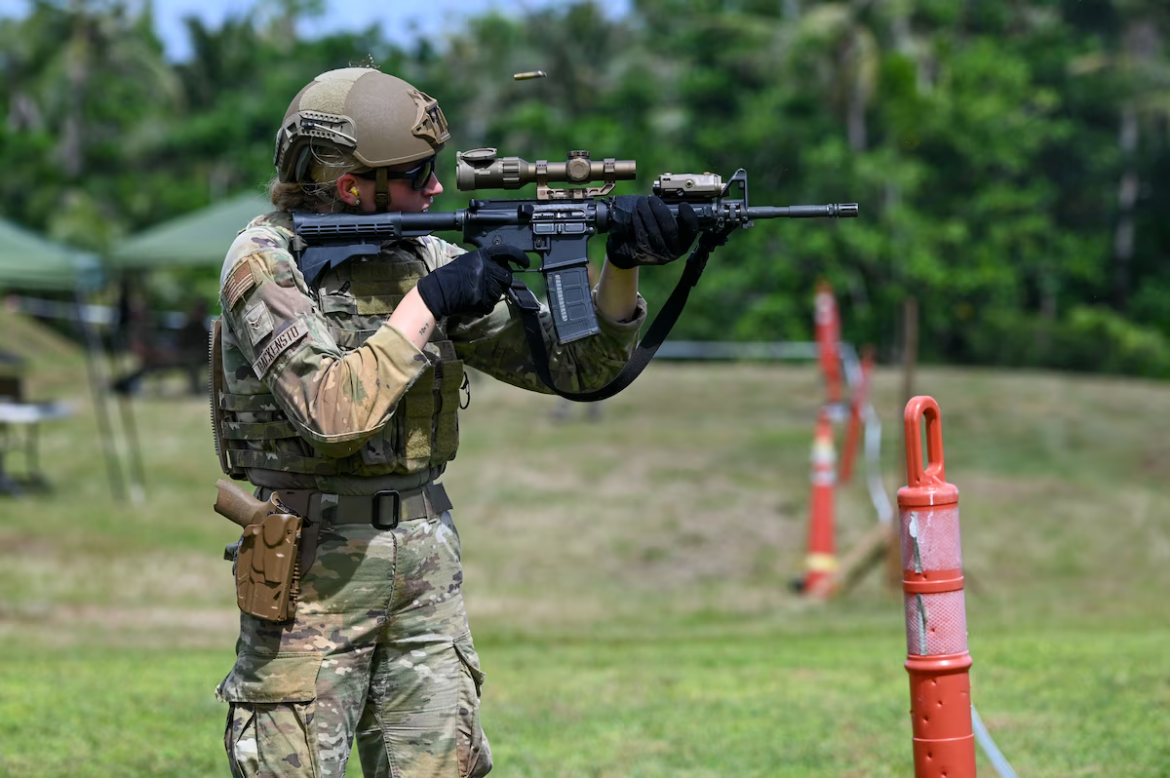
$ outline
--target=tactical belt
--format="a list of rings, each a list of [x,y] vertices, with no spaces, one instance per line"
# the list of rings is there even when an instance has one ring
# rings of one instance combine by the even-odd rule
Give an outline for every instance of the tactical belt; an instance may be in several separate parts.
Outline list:
[[[400,522],[434,518],[453,507],[442,484],[429,482],[422,485],[407,489],[385,489],[369,495],[341,495],[312,490],[290,490],[261,487],[256,495],[261,499],[266,499],[275,491],[282,502],[299,515],[315,523],[330,525],[355,524],[370,524],[379,529],[394,529]]]

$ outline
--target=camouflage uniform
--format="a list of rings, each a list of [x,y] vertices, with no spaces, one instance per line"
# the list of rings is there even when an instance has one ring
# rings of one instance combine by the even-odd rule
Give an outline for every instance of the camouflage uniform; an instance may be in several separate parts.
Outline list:
[[[279,212],[255,219],[235,240],[226,258],[221,282],[223,387],[218,397],[229,469],[260,487],[261,497],[274,489],[314,507],[316,551],[304,570],[294,620],[279,624],[242,614],[235,666],[216,691],[230,705],[225,742],[234,776],[343,776],[355,737],[365,775],[413,778],[484,776],[491,768],[490,750],[479,723],[478,706],[482,677],[462,601],[460,544],[442,488],[433,482],[457,451],[457,416],[464,363],[524,389],[547,392],[534,371],[521,323],[502,302],[489,316],[441,320],[423,351],[384,321],[420,277],[464,251],[434,237],[389,243],[375,260],[355,259],[325,273],[311,289],[288,251],[293,238],[290,215]],[[607,382],[628,360],[646,312],[641,296],[633,320],[619,323],[598,312],[601,335],[561,347],[553,345],[550,319],[543,313],[552,373],[562,388],[580,391]],[[351,503],[385,488],[415,495],[414,508],[393,530],[339,520]]]

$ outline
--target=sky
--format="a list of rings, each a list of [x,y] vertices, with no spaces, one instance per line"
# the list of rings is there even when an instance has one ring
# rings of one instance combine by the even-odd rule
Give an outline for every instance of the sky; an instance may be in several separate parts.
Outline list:
[[[389,40],[406,45],[419,33],[440,41],[446,29],[458,29],[467,17],[491,10],[509,11],[568,5],[567,0],[422,0],[326,0],[327,14],[300,31],[306,36],[343,30],[361,30],[377,22]],[[154,10],[158,32],[165,45],[168,58],[174,61],[184,60],[189,55],[182,18],[195,14],[211,26],[216,26],[229,12],[249,3],[245,0],[154,0]],[[0,16],[22,16],[27,12],[28,0],[0,0]],[[603,5],[611,15],[621,15],[629,8],[630,0],[604,0]],[[137,0],[128,0],[128,5],[134,6]]]

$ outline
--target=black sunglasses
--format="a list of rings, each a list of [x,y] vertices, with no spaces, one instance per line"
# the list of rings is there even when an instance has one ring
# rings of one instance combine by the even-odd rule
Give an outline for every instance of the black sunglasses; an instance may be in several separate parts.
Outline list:
[[[409,180],[411,188],[415,191],[421,191],[426,187],[435,171],[436,163],[436,154],[423,160],[418,166],[404,171],[396,171],[386,170],[387,179],[402,180]],[[377,180],[377,169],[360,173],[353,173],[354,176],[367,180]]]

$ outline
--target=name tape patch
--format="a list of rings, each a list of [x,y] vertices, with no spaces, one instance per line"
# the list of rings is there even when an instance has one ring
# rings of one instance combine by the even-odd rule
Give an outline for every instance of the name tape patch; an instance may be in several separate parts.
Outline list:
[[[277,334],[254,362],[253,369],[257,377],[262,380],[267,371],[274,361],[285,351],[307,334],[307,328],[302,321],[296,321]]]
[[[240,300],[247,291],[256,284],[248,261],[243,261],[238,263],[230,273],[223,289],[224,300],[227,305],[227,309],[231,310]]]

